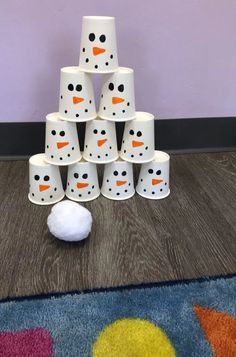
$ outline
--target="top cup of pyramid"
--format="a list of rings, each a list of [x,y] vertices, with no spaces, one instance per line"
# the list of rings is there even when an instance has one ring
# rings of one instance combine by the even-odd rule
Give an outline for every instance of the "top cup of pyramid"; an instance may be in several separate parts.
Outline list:
[[[114,17],[98,16],[84,16],[82,20],[81,46],[80,51],[80,57],[79,66],[81,70],[85,72],[96,73],[110,73],[115,71],[118,69],[117,46],[116,42],[115,19]]]

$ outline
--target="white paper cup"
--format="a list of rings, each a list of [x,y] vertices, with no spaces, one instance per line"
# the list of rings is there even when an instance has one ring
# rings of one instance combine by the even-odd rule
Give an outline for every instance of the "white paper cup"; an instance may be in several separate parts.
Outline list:
[[[28,197],[31,202],[40,205],[46,205],[53,204],[63,199],[65,194],[63,189],[59,167],[48,163],[45,160],[45,154],[38,154],[33,156],[29,160],[29,193]]]
[[[96,118],[96,113],[94,93],[92,80],[91,75],[80,70],[79,71],[79,67],[65,67],[61,69],[60,86],[59,111],[59,115],[61,119],[70,121],[79,122],[83,122],[91,120]]]
[[[90,162],[103,164],[115,161],[118,157],[117,144],[115,123],[111,122],[98,118],[94,120],[87,123],[86,126],[85,139],[83,156],[86,160]]]
[[[82,202],[90,201],[96,199],[100,194],[96,164],[90,163],[82,159],[82,160],[68,167],[67,184],[66,192],[66,196],[72,200]]]
[[[139,176],[138,183],[136,189],[137,193],[142,196],[149,199],[162,199],[166,197],[170,194],[169,183],[169,177],[170,157],[167,153],[160,151],[155,151],[155,157],[153,161],[142,165]]]
[[[103,180],[101,191],[102,195],[109,199],[116,200],[123,200],[131,198],[135,193],[134,185],[133,180],[133,167],[131,163],[126,162],[119,158],[119,159],[114,162],[105,165]]]
[[[118,69],[117,47],[116,42],[115,19],[114,17],[98,16],[84,16],[82,22],[81,44],[80,55],[79,68],[86,72],[99,73],[106,73],[113,72]]]
[[[125,126],[120,155],[121,158],[127,161],[134,163],[143,163],[152,161],[154,157],[155,144],[154,141],[154,117],[152,114],[144,112],[136,112],[136,117],[133,121],[125,123]]]
[[[113,121],[126,121],[131,120],[135,118],[135,101],[134,84],[134,80],[133,69],[123,67],[119,67],[118,71],[112,74],[105,75],[102,87],[100,103],[99,109],[99,113],[98,113],[101,118]]]
[[[80,151],[78,135],[77,130],[76,123],[74,123],[62,120],[58,117],[58,113],[51,113],[46,116],[46,129],[45,152],[45,160],[49,163],[60,166],[73,164],[74,163],[81,159],[82,156]]]

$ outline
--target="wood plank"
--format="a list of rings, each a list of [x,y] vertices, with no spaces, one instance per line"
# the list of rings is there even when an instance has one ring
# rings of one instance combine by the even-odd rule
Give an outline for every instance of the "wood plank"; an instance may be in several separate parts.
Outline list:
[[[236,193],[236,153],[219,153],[215,154],[171,155],[171,194],[167,199],[159,201],[151,201],[136,195],[130,200],[118,202],[101,197],[94,201],[83,204],[92,212],[94,222],[91,235],[86,241],[78,243],[66,243],[53,238],[48,231],[46,222],[51,206],[37,206],[30,203],[27,198],[28,186],[28,163],[24,161],[0,162],[0,210],[1,214],[0,227],[0,257],[1,261],[0,272],[1,279],[0,290],[0,298],[53,292],[77,290],[150,282],[232,273],[236,271],[235,247],[236,227],[235,223]],[[135,178],[137,179],[139,169],[138,164],[135,168]],[[66,170],[63,170],[63,179],[65,182]],[[101,181],[102,165],[99,169]]]

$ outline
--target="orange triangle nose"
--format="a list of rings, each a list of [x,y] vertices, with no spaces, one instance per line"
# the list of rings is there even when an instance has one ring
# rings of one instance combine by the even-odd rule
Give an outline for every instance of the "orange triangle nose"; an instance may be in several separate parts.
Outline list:
[[[70,143],[68,142],[57,142],[57,148],[60,149],[68,145]]]
[[[107,139],[103,139],[101,140],[97,140],[97,144],[99,147],[103,145],[107,142]]]
[[[90,184],[86,183],[77,182],[77,188],[79,189],[84,188],[90,186],[88,185]]]
[[[124,102],[124,99],[119,97],[112,97],[112,104],[118,104]]]
[[[156,185],[164,181],[160,179],[152,179],[152,185]]]
[[[140,141],[137,141],[133,140],[132,142],[132,146],[135,147],[139,147],[143,145],[144,145],[144,143]]]
[[[128,181],[118,181],[120,180],[116,181],[116,185],[119,186],[125,185],[124,184]]]
[[[46,190],[50,188],[50,185],[39,185],[39,191],[41,192]]]
[[[95,56],[105,52],[106,50],[106,49],[98,47],[93,47],[93,55]]]
[[[84,98],[73,96],[73,104],[77,104],[84,101]]]

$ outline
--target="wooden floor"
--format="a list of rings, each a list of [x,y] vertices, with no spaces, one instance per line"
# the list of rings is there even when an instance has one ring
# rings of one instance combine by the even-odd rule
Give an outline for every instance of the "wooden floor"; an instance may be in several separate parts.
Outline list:
[[[151,201],[135,195],[132,199],[121,202],[111,201],[101,196],[97,200],[84,204],[92,213],[94,221],[91,235],[86,241],[79,243],[64,243],[53,238],[48,231],[46,221],[51,208],[33,205],[27,200],[28,182],[28,163],[24,161],[0,162],[0,298],[27,295],[114,286],[216,275],[236,272],[236,153],[216,153],[210,154],[171,155],[171,194],[167,199],[160,201]],[[136,178],[139,172],[136,166]]]

